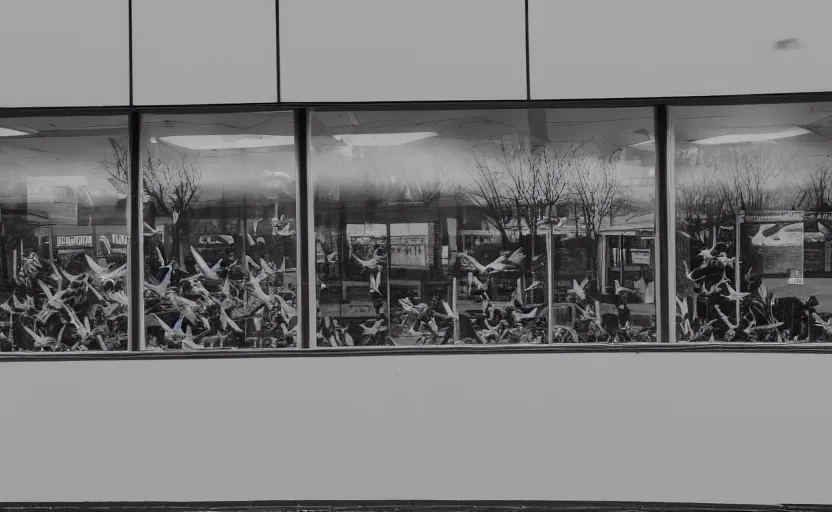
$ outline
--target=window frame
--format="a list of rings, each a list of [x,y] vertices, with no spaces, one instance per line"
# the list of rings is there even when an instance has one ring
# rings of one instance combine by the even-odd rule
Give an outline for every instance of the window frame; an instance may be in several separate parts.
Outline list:
[[[673,107],[758,105],[763,104],[795,104],[813,102],[832,102],[832,92],[809,93],[618,99],[483,101],[320,103],[287,103],[208,105],[17,108],[0,108],[0,119],[20,117],[52,117],[122,115],[128,118],[130,165],[128,204],[128,230],[130,237],[128,272],[130,277],[129,346],[126,352],[62,352],[0,353],[0,361],[205,358],[378,356],[390,355],[539,353],[560,352],[671,352],[832,353],[832,346],[812,343],[791,344],[744,343],[740,342],[676,343],[675,323],[675,270],[668,267],[675,260],[676,238],[670,235],[675,228]],[[657,154],[656,167],[656,244],[658,255],[656,272],[657,290],[657,342],[618,344],[605,343],[527,346],[488,346],[472,345],[401,347],[330,347],[316,350],[314,336],[314,285],[314,251],[310,250],[310,241],[314,239],[314,192],[308,185],[310,162],[310,112],[359,111],[473,110],[599,108],[637,108],[653,108]],[[301,346],[290,349],[240,349],[232,351],[184,351],[144,352],[143,289],[132,284],[143,282],[142,251],[142,227],[139,166],[142,114],[214,114],[292,111],[294,117],[295,149],[298,166],[298,268]]]

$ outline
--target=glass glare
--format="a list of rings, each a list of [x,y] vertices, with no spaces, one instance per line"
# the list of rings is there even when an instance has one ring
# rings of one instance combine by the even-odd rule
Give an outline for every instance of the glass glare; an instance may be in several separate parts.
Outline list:
[[[655,156],[652,109],[528,110],[316,113],[312,121],[312,155],[318,312],[316,344],[323,347],[342,346],[482,345],[617,342],[649,342],[655,340]]]
[[[126,116],[113,117],[9,118],[0,119],[0,213],[2,220],[0,239],[0,290],[0,352],[116,351],[127,349],[128,300],[127,295],[127,249],[130,242],[126,226],[126,155],[114,149],[126,145],[128,129]]]
[[[657,322],[658,242],[675,246],[675,290],[667,306],[674,341],[704,343],[820,343],[832,336],[828,281],[832,273],[832,166],[829,162],[832,108],[828,103],[671,107],[674,156],[668,169],[675,228],[664,241],[656,230],[656,134],[652,108],[523,109],[311,112],[308,180],[312,214],[308,233],[299,233],[298,174],[292,112],[143,115],[138,171],[142,207],[144,348],[150,351],[398,346],[521,345],[657,342]],[[128,349],[130,234],[126,225],[130,162],[127,116],[0,118],[0,254],[0,352],[115,351]],[[312,340],[300,340],[298,241],[308,236],[310,253],[309,286],[315,291]]]
[[[295,301],[297,285],[296,168],[291,112],[212,115],[143,116],[141,165],[144,218],[144,286],[146,351],[253,348],[284,348],[297,346],[297,310]]]
[[[806,103],[715,107],[688,107],[675,109],[676,251],[677,256],[676,331],[677,341],[774,342],[826,342],[832,333],[832,289],[829,285],[832,272],[832,164],[830,160],[832,128],[832,103]]]

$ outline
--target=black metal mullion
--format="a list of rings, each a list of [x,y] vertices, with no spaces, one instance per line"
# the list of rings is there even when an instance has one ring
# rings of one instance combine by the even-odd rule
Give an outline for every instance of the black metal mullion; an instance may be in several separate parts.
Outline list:
[[[657,341],[663,343],[672,342],[675,329],[671,331],[671,326],[675,325],[675,321],[670,312],[675,310],[671,306],[675,292],[670,288],[672,280],[668,277],[675,271],[675,263],[671,264],[670,257],[669,244],[674,243],[675,232],[674,227],[670,225],[669,210],[668,171],[672,148],[668,140],[670,124],[669,119],[669,107],[665,105],[654,106],[654,133],[656,156],[655,172],[656,190],[656,233],[657,268],[656,274],[658,287],[656,304],[657,324]]]
[[[529,22],[529,0],[525,0],[525,43],[526,87],[526,99],[531,101],[530,62],[530,45]]]
[[[128,264],[129,280],[128,284],[129,302],[128,314],[129,344],[129,350],[134,351],[144,350],[144,311],[143,288],[144,259],[143,242],[143,214],[141,188],[142,179],[140,158],[141,142],[141,114],[134,111],[129,114],[129,142],[128,146],[129,156],[128,179],[128,223],[129,243]]]
[[[133,18],[132,14],[133,10],[133,4],[132,0],[128,0],[128,45],[129,67],[129,104],[134,105],[134,79],[133,72],[134,74],[133,55]]]
[[[296,156],[297,166],[296,235],[297,239],[297,300],[299,348],[309,348],[315,346],[313,341],[316,334],[313,324],[316,316],[314,262],[314,254],[310,254],[310,223],[315,222],[311,217],[314,211],[310,208],[309,187],[310,124],[308,109],[297,109],[293,111],[294,117],[294,144]]]
[[[277,82],[277,100],[279,104],[281,101],[281,71],[280,64],[281,60],[280,39],[280,4],[279,0],[275,0],[276,37],[276,52],[277,60],[276,64]]]

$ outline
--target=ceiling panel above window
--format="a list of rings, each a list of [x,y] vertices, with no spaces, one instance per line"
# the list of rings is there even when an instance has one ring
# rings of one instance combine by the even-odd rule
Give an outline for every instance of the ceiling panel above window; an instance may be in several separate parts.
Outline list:
[[[134,104],[141,105],[264,103],[277,101],[277,61],[275,0],[138,0],[133,2],[133,28]]]
[[[827,0],[799,0],[791,2],[760,2],[756,0],[702,0],[695,2],[656,0],[630,0],[626,2],[607,0],[529,0],[529,22],[531,99],[637,98],[811,92],[832,90],[832,74],[821,65],[832,42],[824,13],[829,13],[830,6]]]
[[[129,103],[129,71],[128,0],[3,0],[0,5],[0,67],[2,74],[0,81],[0,107],[47,107],[104,106],[125,105]]]
[[[291,102],[437,101],[446,100],[517,100],[526,98],[525,31],[524,4],[523,0],[353,0],[348,2],[328,0],[280,0],[281,100]]]

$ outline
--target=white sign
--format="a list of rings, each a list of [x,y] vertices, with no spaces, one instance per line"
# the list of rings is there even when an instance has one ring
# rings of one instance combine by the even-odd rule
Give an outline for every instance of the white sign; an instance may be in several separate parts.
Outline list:
[[[756,211],[740,212],[740,222],[761,223],[782,223],[803,222],[804,218],[804,211],[785,210],[783,211]]]
[[[373,305],[368,303],[356,303],[344,305],[338,304],[321,304],[321,314],[330,316],[353,317],[362,317],[373,316],[375,313],[375,309]]]
[[[650,265],[651,255],[650,249],[630,249],[631,256],[631,260],[633,264],[646,265]]]
[[[234,237],[230,235],[200,235],[198,243],[200,245],[219,245],[234,244]]]
[[[788,284],[804,285],[803,271],[800,270],[793,269],[789,271]]]
[[[75,235],[71,236],[56,236],[56,247],[91,247],[93,244],[91,235]]]

